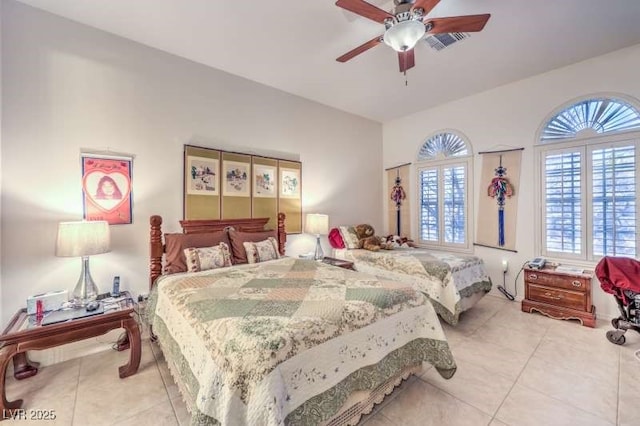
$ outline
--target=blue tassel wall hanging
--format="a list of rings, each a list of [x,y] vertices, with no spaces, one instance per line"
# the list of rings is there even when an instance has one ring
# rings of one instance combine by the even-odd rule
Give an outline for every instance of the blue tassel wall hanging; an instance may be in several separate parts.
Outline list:
[[[505,177],[507,170],[506,168],[502,166],[502,155],[500,155],[500,160],[499,167],[495,169],[495,176],[492,180],[488,188],[488,195],[495,198],[498,204],[498,246],[502,247],[505,245],[504,220],[504,215],[505,197],[511,197],[514,193],[513,187],[509,182],[509,180]]]

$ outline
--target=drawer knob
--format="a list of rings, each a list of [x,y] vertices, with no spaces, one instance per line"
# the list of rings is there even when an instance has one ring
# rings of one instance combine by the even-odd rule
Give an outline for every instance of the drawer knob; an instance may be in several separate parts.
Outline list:
[[[535,274],[531,274],[530,273],[529,278],[534,280],[538,278],[539,277]]]
[[[571,282],[574,287],[581,287],[581,283],[582,284],[580,281],[575,280]]]
[[[563,297],[559,296],[553,296],[552,293],[548,292],[547,291],[544,295],[549,298],[555,300],[559,300]]]

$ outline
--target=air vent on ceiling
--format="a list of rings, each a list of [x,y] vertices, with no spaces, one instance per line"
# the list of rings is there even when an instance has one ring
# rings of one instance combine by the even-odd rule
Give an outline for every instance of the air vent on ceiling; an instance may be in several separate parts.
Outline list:
[[[429,35],[425,39],[431,48],[438,51],[442,50],[451,45],[462,40],[470,37],[469,33],[461,33],[458,32],[454,33],[441,33]]]

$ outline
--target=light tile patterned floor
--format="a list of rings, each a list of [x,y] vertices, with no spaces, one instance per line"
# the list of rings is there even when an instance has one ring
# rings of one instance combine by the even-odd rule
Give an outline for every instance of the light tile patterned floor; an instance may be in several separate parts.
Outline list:
[[[627,332],[627,343],[622,348],[606,341],[605,334],[611,327],[608,321],[599,321],[596,329],[581,327],[576,322],[557,321],[542,316],[521,313],[520,304],[489,296],[461,317],[461,323],[455,327],[446,326],[445,330],[459,368],[452,380],[444,380],[428,365],[420,376],[411,377],[361,421],[368,426],[393,425],[470,425],[511,426],[640,425],[640,362],[632,355],[640,346],[640,334]],[[140,370],[135,376],[122,380],[117,376],[117,366],[126,363],[128,352],[104,352],[44,368],[36,377],[21,381],[7,377],[8,399],[25,398],[25,408],[56,410],[56,422],[40,421],[36,424],[85,425],[188,425],[189,416],[157,346],[145,340]],[[13,421],[28,425],[29,421]]]

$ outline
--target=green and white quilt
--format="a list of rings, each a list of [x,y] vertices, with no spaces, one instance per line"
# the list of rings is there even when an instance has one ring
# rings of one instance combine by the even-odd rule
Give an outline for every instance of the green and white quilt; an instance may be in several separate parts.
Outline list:
[[[446,322],[452,325],[457,324],[461,310],[461,298],[470,297],[478,293],[488,293],[492,288],[491,280],[487,272],[482,259],[475,256],[470,256],[417,248],[397,248],[393,250],[381,250],[376,252],[360,249],[351,250],[343,249],[336,249],[334,255],[339,258],[354,262],[356,270],[392,280],[396,280],[408,284],[427,295],[432,301],[435,309]]]
[[[332,417],[352,392],[372,389],[408,367],[431,362],[445,379],[454,375],[456,367],[435,311],[425,296],[407,285],[309,260],[284,258],[256,264],[159,277],[150,299],[149,319],[154,333],[158,338],[172,373],[192,414],[192,423],[200,424],[248,425],[317,424]]]

